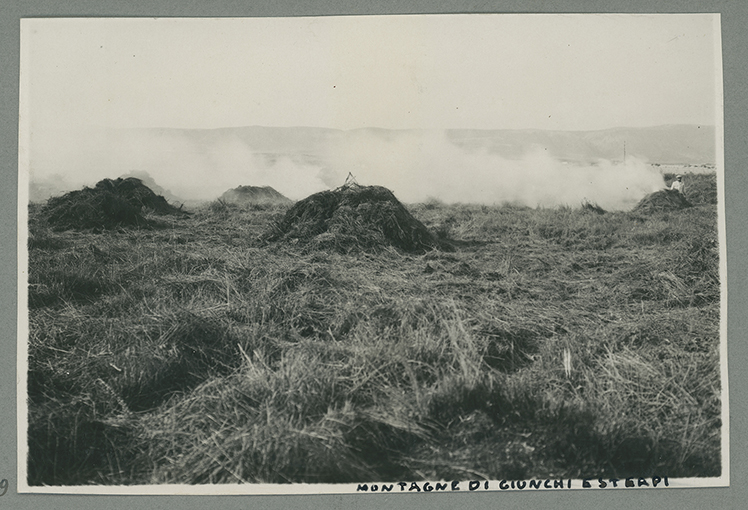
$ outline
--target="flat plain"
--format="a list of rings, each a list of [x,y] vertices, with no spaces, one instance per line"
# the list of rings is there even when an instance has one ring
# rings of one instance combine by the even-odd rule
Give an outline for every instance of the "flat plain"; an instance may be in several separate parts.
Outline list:
[[[46,221],[38,204],[29,209],[28,478],[29,485],[203,483],[329,483],[416,480],[717,476],[721,473],[720,290],[716,179],[713,174],[688,174],[686,194],[693,208],[607,212],[591,207],[530,208],[512,205],[488,206],[432,202],[408,205],[408,210],[451,248],[408,253],[367,237],[320,243],[263,240],[263,234],[283,216],[288,206],[238,206],[218,201],[199,207],[186,216],[147,216],[149,227],[55,231]]]

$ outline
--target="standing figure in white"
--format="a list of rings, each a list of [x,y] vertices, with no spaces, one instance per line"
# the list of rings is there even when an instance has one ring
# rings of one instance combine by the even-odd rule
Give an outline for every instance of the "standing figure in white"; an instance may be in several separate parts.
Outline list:
[[[672,183],[668,189],[675,190],[679,191],[682,195],[684,192],[684,185],[682,181],[682,177],[681,175],[677,175],[675,179]]]

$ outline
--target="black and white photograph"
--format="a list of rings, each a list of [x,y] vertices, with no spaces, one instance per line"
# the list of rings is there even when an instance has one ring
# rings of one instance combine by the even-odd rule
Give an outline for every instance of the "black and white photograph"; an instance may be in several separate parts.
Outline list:
[[[147,494],[304,494],[566,490],[570,489],[722,487],[730,481],[721,15],[701,14],[462,14],[206,18],[28,17],[20,23],[18,226],[18,492],[30,493]]]

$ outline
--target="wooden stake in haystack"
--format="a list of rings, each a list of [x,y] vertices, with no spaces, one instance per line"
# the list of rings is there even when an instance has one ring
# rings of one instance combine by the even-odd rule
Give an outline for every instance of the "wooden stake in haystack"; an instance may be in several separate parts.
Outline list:
[[[344,188],[347,187],[356,187],[360,186],[351,172],[349,172],[344,183],[342,187]]]

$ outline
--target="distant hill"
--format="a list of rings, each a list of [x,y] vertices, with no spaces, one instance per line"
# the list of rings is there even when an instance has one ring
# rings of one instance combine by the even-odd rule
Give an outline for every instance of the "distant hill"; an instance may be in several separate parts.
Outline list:
[[[229,140],[236,140],[242,142],[258,153],[281,154],[289,154],[318,153],[332,141],[344,139],[347,132],[335,129],[308,127],[275,127],[249,126],[247,127],[234,127],[211,129],[151,128],[138,129],[132,130],[153,137],[168,137],[177,136],[188,139],[194,147],[208,147]]]
[[[552,157],[562,160],[588,163],[602,159],[618,161],[624,158],[624,144],[627,157],[635,157],[649,163],[702,165],[716,163],[715,126],[665,125],[655,127],[633,128],[624,127],[592,131],[506,130],[449,129],[445,131],[446,137],[458,147],[483,150],[509,158],[519,158],[536,148],[546,149]],[[342,144],[368,136],[385,141],[393,141],[404,135],[425,134],[430,130],[395,130],[379,128],[363,128],[346,131],[326,128],[302,127],[272,127],[251,126],[203,130],[162,128],[140,130],[156,137],[179,135],[188,138],[193,145],[208,147],[228,138],[240,141],[255,152],[270,158],[281,156],[309,160],[322,158],[333,144]]]
[[[714,164],[716,160],[715,126],[672,125],[641,128],[617,128],[595,131],[496,130],[448,130],[448,138],[458,146],[476,149],[480,148],[511,158],[519,158],[534,147],[546,149],[556,159],[579,162],[593,162],[600,159],[619,161],[624,158],[624,145],[626,157],[635,157],[651,163],[668,164],[688,164],[695,165]]]

